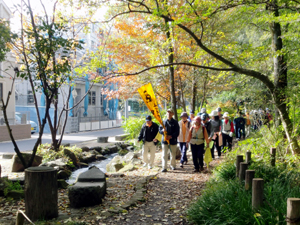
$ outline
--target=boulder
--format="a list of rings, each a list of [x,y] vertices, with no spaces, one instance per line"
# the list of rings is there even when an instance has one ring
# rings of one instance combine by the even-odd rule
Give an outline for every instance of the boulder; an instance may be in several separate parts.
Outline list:
[[[82,173],[77,177],[77,181],[74,186],[69,186],[68,189],[68,194],[70,202],[70,206],[76,208],[91,206],[97,205],[101,203],[102,199],[106,193],[106,180],[105,175],[101,170],[94,166],[87,171]]]
[[[70,158],[73,163],[73,165],[78,166],[78,160],[75,154],[71,151],[67,149],[64,149],[64,154]]]
[[[122,149],[118,151],[118,154],[121,156],[125,156],[128,152],[128,150],[124,149]]]
[[[96,151],[99,153],[101,153],[102,149],[103,148],[99,146],[96,146],[88,148],[91,150],[95,150]]]
[[[106,157],[100,154],[97,154],[96,157],[97,160],[103,160],[108,159]]]
[[[59,158],[59,159],[52,161],[47,162],[40,165],[41,166],[54,167],[52,168],[59,167],[60,170],[64,170],[67,166],[67,164],[68,160],[63,158]]]
[[[61,179],[65,180],[69,178],[71,174],[71,171],[69,170],[62,170],[58,171],[57,175],[57,179]]]
[[[124,134],[120,135],[116,135],[115,138],[116,141],[121,141],[126,139],[129,135],[130,134]]]
[[[88,164],[83,162],[79,162],[79,167],[84,168],[90,166]]]
[[[86,152],[90,151],[89,147],[85,146],[83,146],[82,148],[81,146],[82,152]]]
[[[107,146],[108,151],[109,149],[109,154],[118,152],[119,149],[118,148],[116,145],[110,145],[112,146]]]
[[[12,168],[11,172],[20,172],[24,171],[24,167],[16,153],[12,159]],[[31,166],[33,167],[38,166],[42,163],[42,157],[36,155]],[[28,163],[30,159],[32,154],[30,153],[24,153],[24,152],[20,154],[22,154],[24,159],[26,163]]]
[[[131,161],[132,159],[137,158],[135,154],[136,153],[130,152],[128,152],[123,158],[123,160],[127,163]]]
[[[128,146],[127,149],[129,151],[134,151],[134,146]]]
[[[92,162],[96,160],[96,155],[94,154],[89,153],[91,152],[82,152],[82,156],[80,160],[82,161],[80,162],[88,163]]]
[[[130,164],[125,165],[123,168],[118,171],[118,173],[124,173],[125,172],[134,170],[134,165],[130,163]]]
[[[97,137],[97,143],[108,143],[108,137]]]
[[[90,150],[89,153],[96,155],[97,155],[99,154],[100,153],[95,150]]]
[[[58,189],[67,189],[69,185],[64,179],[57,179],[57,183]]]
[[[77,178],[77,182],[106,182],[105,173],[103,173],[100,169],[95,166],[92,166],[85,172],[79,174]]]
[[[142,164],[142,160],[135,158],[134,158],[129,162],[134,165]]]
[[[109,172],[117,172],[124,167],[123,162],[124,162],[121,156],[115,156],[106,166],[106,171]]]

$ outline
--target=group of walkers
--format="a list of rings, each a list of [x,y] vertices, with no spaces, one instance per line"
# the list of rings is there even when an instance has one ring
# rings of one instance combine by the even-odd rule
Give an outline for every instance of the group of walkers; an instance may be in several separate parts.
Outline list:
[[[170,150],[170,166],[171,170],[176,170],[176,157],[177,146],[178,144],[181,152],[180,167],[183,168],[184,164],[188,164],[187,151],[190,145],[194,167],[194,172],[199,172],[203,170],[203,156],[205,152],[205,143],[207,149],[211,141],[213,145],[210,149],[212,158],[215,159],[214,153],[216,148],[217,154],[216,158],[220,158],[221,154],[226,149],[231,151],[234,131],[238,141],[250,133],[250,125],[255,126],[256,123],[251,122],[250,115],[240,112],[240,113],[232,122],[227,111],[223,115],[220,107],[208,114],[204,108],[195,116],[194,111],[190,111],[190,116],[185,112],[181,113],[181,119],[178,123],[173,117],[174,113],[172,109],[167,109],[167,118],[163,122],[164,126],[155,124],[157,123],[152,122],[152,118],[149,114],[146,118],[146,122],[143,126],[138,137],[138,141],[143,141],[143,157],[144,165],[151,169],[153,166],[155,155],[157,141],[157,133],[161,134],[162,152],[162,172],[167,172],[168,154]]]

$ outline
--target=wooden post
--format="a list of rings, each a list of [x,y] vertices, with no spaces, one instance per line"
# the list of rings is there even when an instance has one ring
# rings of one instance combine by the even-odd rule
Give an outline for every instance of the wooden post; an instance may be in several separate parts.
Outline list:
[[[248,167],[248,163],[244,162],[241,162],[240,164],[239,177],[240,182],[241,181],[245,180],[245,173]]]
[[[243,155],[237,155],[236,158],[236,177],[240,176],[239,175],[240,163],[243,162]]]
[[[58,217],[58,204],[57,181],[57,172],[54,168],[50,167],[45,167],[30,167],[25,170],[25,213],[30,219],[34,221],[40,219],[46,220]]]
[[[271,147],[273,148],[270,149],[271,159],[271,166],[275,166],[276,154],[276,148]]]
[[[23,225],[24,223],[24,217],[22,213],[18,211],[16,217],[16,221],[15,225]]]
[[[255,170],[246,170],[245,181],[245,190],[251,190],[252,186],[252,181],[255,176]]]
[[[287,225],[300,225],[300,198],[288,198],[287,201],[287,216],[286,221],[287,219]]]
[[[250,164],[251,160],[251,151],[247,151],[246,154],[246,163]]]
[[[263,196],[264,184],[264,180],[261,178],[254,178],[252,182],[252,205],[253,209],[257,209],[262,205],[263,201]]]

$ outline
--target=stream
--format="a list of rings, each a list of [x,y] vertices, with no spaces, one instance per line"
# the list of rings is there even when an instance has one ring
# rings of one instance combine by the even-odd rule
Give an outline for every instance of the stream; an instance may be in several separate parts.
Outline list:
[[[94,166],[98,167],[101,171],[105,173],[106,171],[106,165],[119,153],[113,153],[115,154],[106,155],[104,156],[108,158],[107,159],[99,161],[97,161],[87,164],[90,166],[85,168],[78,169],[72,172],[72,173],[68,180],[65,181],[69,184],[74,184],[79,174],[88,170],[89,167],[93,166]]]

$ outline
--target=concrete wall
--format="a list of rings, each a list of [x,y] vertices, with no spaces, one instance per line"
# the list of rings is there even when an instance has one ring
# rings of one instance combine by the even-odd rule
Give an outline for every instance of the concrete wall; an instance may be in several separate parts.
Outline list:
[[[31,138],[31,125],[29,124],[25,124],[23,125],[11,125],[12,132],[14,137],[16,140],[23,139]],[[11,140],[6,126],[0,126],[0,142],[5,141],[9,141]]]

